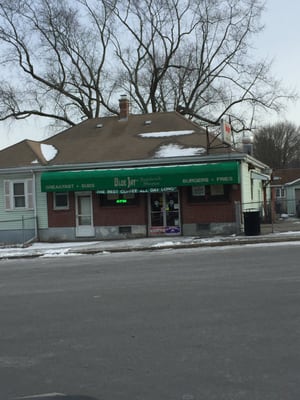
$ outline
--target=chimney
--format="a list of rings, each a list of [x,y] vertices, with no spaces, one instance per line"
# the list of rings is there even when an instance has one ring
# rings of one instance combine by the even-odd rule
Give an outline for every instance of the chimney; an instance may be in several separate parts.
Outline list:
[[[119,119],[121,120],[128,119],[129,113],[129,101],[126,95],[121,95],[121,97],[119,100],[119,110],[120,108]]]

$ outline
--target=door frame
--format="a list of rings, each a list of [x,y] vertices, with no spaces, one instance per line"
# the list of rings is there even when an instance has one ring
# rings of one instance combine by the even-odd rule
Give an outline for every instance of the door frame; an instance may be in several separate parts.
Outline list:
[[[94,237],[95,235],[95,229],[93,221],[93,203],[92,192],[88,192],[82,191],[84,192],[75,192],[75,233],[76,237]],[[79,199],[82,197],[88,197],[90,201],[89,200],[90,210],[90,215],[87,216],[90,217],[91,224],[89,225],[80,225],[79,222],[79,216],[80,218],[79,209]]]
[[[147,204],[148,202],[148,236],[178,236],[182,235],[181,217],[181,213],[180,194],[179,190],[173,190],[169,191],[164,191],[152,193],[148,193]],[[178,224],[171,226],[167,226],[167,214],[169,211],[167,208],[167,195],[170,193],[177,193],[178,202],[176,205],[176,210],[178,213]],[[160,212],[162,217],[163,225],[158,226],[152,225],[152,211],[151,196],[161,196],[162,200],[161,208]]]

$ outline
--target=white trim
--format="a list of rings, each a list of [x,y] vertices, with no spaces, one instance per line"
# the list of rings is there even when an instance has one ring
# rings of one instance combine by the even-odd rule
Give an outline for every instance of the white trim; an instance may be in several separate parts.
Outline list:
[[[283,184],[286,186],[290,186],[294,185],[298,183],[300,184],[300,178],[299,178],[295,180],[294,181]]]
[[[16,211],[33,210],[35,201],[33,197],[34,195],[34,189],[33,187],[34,183],[32,178],[27,179],[23,179],[5,180],[4,183],[5,208],[6,211]],[[25,205],[21,207],[15,207],[15,197],[18,197],[14,193],[14,185],[19,183],[23,184],[24,189],[24,193]],[[20,195],[19,197],[24,197]]]
[[[259,180],[266,181],[270,180],[270,177],[269,176],[258,171],[253,171],[252,169],[251,174],[251,178],[254,179]]]
[[[53,210],[58,210],[56,211],[63,210],[69,210],[70,208],[69,196],[69,192],[65,192],[63,191],[61,192],[53,192]],[[58,195],[66,195],[67,197],[67,205],[65,206],[57,206],[56,203],[56,196]]]
[[[92,192],[87,192],[81,191],[83,192],[75,192],[75,210],[76,216],[75,214],[76,222],[76,237],[94,237],[95,235],[95,228],[93,222],[93,201]],[[79,218],[78,201],[80,197],[86,197],[89,196],[90,200],[90,213],[89,217],[91,218],[91,223],[88,225],[80,225],[79,222]]]

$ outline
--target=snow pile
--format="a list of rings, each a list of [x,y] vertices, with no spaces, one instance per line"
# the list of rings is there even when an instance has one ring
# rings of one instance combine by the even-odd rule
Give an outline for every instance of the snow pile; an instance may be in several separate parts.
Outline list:
[[[157,243],[151,246],[151,247],[155,248],[159,248],[170,247],[177,246],[181,244],[181,242],[166,241],[166,242]]]
[[[41,258],[50,258],[55,257],[72,256],[78,256],[78,254],[70,251],[70,248],[66,248],[64,249],[53,249],[45,251],[43,255],[41,255]]]
[[[31,246],[32,250],[42,254],[41,257],[48,258],[54,257],[71,256],[78,256],[78,253],[73,251],[74,249],[80,250],[81,247],[87,247],[92,246],[97,244],[99,242],[67,242],[65,243],[35,243]]]
[[[100,242],[78,242],[53,243],[49,243],[37,242],[39,243],[34,243],[30,246],[23,248],[18,246],[14,247],[10,246],[8,247],[0,248],[0,258],[3,259],[11,258],[34,257],[38,256],[47,258],[54,257],[67,257],[72,256],[79,255],[78,251],[82,248],[84,248],[97,245]],[[74,249],[78,250],[77,251],[75,253]]]

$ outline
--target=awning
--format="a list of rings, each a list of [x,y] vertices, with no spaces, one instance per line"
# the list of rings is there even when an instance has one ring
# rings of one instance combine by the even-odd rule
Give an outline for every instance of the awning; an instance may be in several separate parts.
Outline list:
[[[41,180],[41,188],[43,192],[80,191],[96,191],[109,193],[110,191],[119,192],[124,191],[137,192],[162,190],[170,187],[212,185],[223,184],[233,184],[240,183],[239,163],[230,161],[232,162],[212,163],[183,165],[133,168],[115,169],[101,169],[70,171],[46,172],[42,173]]]

